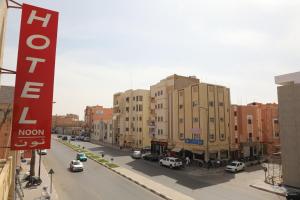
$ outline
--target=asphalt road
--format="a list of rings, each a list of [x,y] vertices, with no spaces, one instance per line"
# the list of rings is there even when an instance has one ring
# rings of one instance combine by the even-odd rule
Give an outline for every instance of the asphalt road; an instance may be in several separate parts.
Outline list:
[[[75,158],[76,153],[72,150],[52,139],[52,145],[51,150],[48,151],[48,155],[43,157],[43,162],[48,171],[52,167],[55,172],[53,177],[54,181],[54,186],[61,200],[115,200],[119,199],[128,200],[161,200],[161,198],[154,194],[120,176],[91,160],[84,163],[85,169],[83,172],[73,173],[68,170],[69,164],[70,161]]]
[[[130,157],[130,152],[126,152],[106,146],[98,145],[87,142],[76,141],[75,144],[79,144],[94,152],[104,151],[106,160],[113,156],[115,162],[121,166],[131,170],[152,180],[190,196],[196,199],[223,200],[241,200],[239,199],[248,200],[283,200],[283,197],[249,187],[254,181],[260,180],[264,177],[264,173],[257,165],[246,169],[246,171],[236,174],[224,172],[222,169],[219,173],[208,175],[205,172],[200,175],[201,171],[197,170],[193,171],[190,167],[182,170],[172,170],[168,168],[161,167],[155,162],[146,161],[141,159],[135,160]]]

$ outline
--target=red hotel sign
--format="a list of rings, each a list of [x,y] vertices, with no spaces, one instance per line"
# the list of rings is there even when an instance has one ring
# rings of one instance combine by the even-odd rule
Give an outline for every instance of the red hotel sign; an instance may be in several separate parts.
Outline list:
[[[54,71],[57,34],[58,12],[53,11],[33,6],[27,4],[23,4],[19,44],[18,58],[16,79],[14,99],[13,122],[11,144],[11,149],[16,150],[41,149],[50,148],[53,92]]]

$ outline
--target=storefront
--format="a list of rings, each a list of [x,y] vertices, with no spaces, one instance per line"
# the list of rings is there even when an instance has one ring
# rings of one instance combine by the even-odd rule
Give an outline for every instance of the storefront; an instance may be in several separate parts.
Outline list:
[[[151,153],[160,155],[167,151],[168,142],[167,144],[167,142],[155,141],[151,141]]]

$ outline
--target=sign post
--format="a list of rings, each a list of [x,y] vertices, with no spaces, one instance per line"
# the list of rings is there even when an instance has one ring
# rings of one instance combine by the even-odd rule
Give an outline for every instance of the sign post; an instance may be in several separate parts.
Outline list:
[[[53,169],[51,168],[49,172],[47,173],[50,174],[50,193],[52,193],[52,176],[54,173]]]
[[[20,34],[17,67],[16,80],[14,98],[14,104],[12,128],[11,147],[12,150],[22,150],[49,149],[51,140],[51,125],[52,111],[53,91],[54,73],[56,48],[58,17],[58,12],[53,11],[38,7],[33,6],[26,4],[22,4],[22,12]]]

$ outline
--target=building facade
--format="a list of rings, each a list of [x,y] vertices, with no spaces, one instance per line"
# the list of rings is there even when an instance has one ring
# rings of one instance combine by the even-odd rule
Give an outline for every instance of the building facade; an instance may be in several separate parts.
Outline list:
[[[232,118],[231,123],[231,135],[230,144],[231,158],[235,159],[242,158],[247,158],[262,155],[270,155],[279,151],[279,137],[278,114],[278,105],[274,103],[261,104],[261,103],[254,102],[246,105],[232,105],[231,110],[231,114]]]
[[[67,114],[65,115],[56,115],[52,116],[52,132],[58,134],[77,135],[79,135],[83,129],[84,125],[84,122],[79,120],[79,116],[74,114]]]
[[[148,126],[148,122],[150,110],[150,90],[145,90],[140,89],[136,90],[128,90],[124,92],[114,94],[113,117],[113,142],[121,147],[132,148],[141,148],[145,147],[150,146],[150,139]]]
[[[91,134],[91,141],[94,143],[100,143],[102,142],[111,144],[113,143],[112,136],[113,131],[112,124],[112,119],[110,120],[99,120],[94,122],[93,125],[94,128],[92,129],[94,130]]]
[[[174,123],[174,112],[173,108],[174,104],[174,91],[184,88],[190,85],[199,83],[199,79],[193,76],[189,77],[181,76],[175,74],[170,76],[151,86],[150,87],[150,103],[151,101],[150,110],[150,117],[148,122],[149,132],[151,136],[151,145],[152,151],[160,154],[167,150],[167,149],[171,147],[175,147],[175,143],[173,141],[173,137],[174,129],[173,131]]]
[[[300,189],[300,158],[299,154],[300,150],[300,72],[294,72],[296,73],[287,74],[275,77],[275,83],[279,85],[277,88],[278,93],[279,113],[280,142],[281,146],[282,172],[283,176],[283,182],[285,185],[294,187]]]
[[[95,106],[86,106],[85,111],[84,119],[85,125],[85,130],[86,132],[91,134],[94,130],[93,131],[94,122],[104,120],[111,120],[112,118],[112,108],[105,108],[102,106],[97,105]]]

